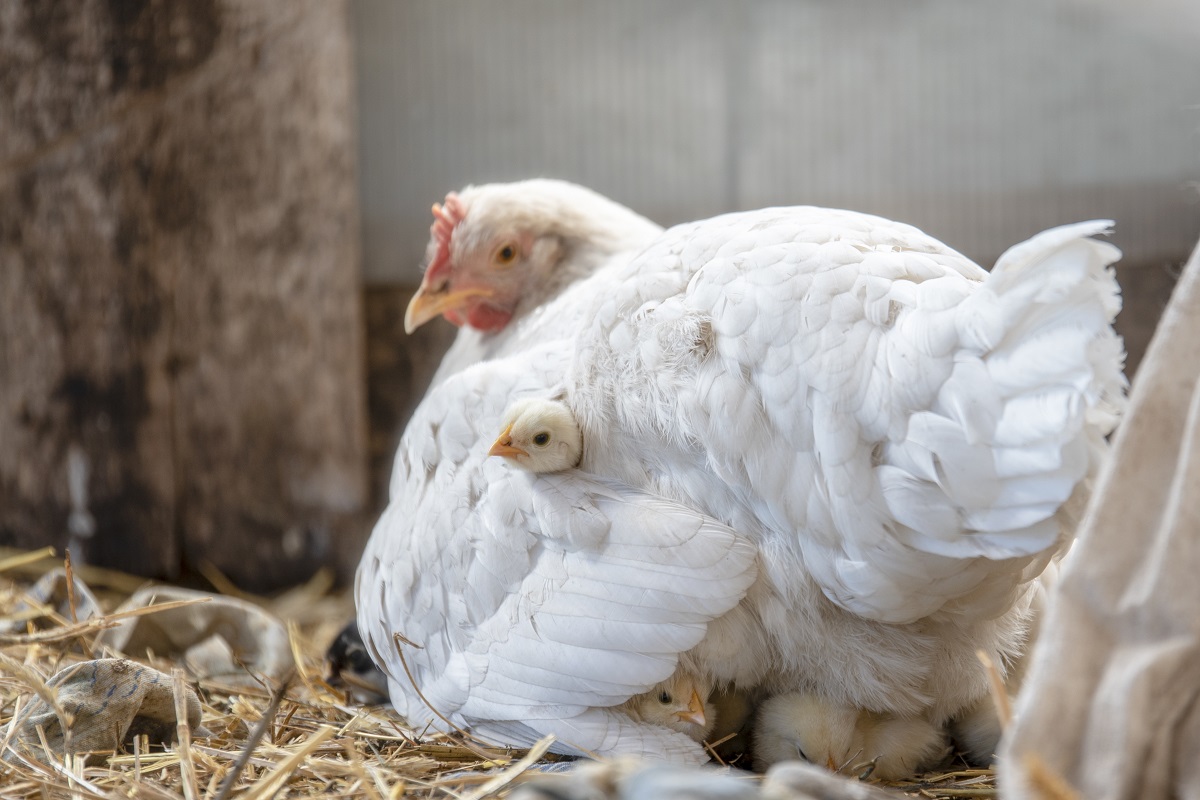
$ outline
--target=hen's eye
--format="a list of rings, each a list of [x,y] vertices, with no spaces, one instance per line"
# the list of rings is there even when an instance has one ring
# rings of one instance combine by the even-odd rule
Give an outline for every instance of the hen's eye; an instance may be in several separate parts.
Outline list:
[[[500,265],[507,265],[512,263],[515,259],[517,255],[517,250],[514,244],[509,243],[504,245],[496,251],[494,258],[495,262]]]
[[[660,702],[665,705],[671,703],[672,699],[672,695],[668,692],[664,690],[659,694],[658,698]]]
[[[546,446],[550,440],[550,435],[546,432],[538,432],[533,438],[533,443],[540,447]]]

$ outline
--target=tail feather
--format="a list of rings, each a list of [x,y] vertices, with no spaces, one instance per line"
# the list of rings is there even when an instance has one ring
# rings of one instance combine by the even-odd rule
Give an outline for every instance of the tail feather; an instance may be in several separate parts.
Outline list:
[[[1123,347],[1111,324],[1120,307],[1120,292],[1110,265],[1121,255],[1114,246],[1088,237],[1109,232],[1111,222],[1093,221],[1052,229],[1006,251],[980,288],[958,306],[956,323],[961,345],[954,370],[941,389],[933,409],[912,415],[905,440],[890,444],[884,460],[894,468],[879,471],[886,502],[905,529],[896,533],[909,546],[935,556],[996,561],[990,588],[986,571],[972,567],[981,577],[977,588],[959,598],[965,604],[987,595],[990,601],[1021,584],[1022,568],[1033,558],[1054,551],[1061,542],[1067,504],[1078,506],[1124,406]],[[956,608],[952,598],[945,610]]]
[[[1120,294],[1111,265],[1121,254],[1115,246],[1089,237],[1111,232],[1111,221],[1092,221],[1051,229],[1009,249],[1000,259],[980,290],[961,306],[965,329],[980,333],[969,321],[977,305],[989,304],[992,329],[986,332],[987,345],[978,353],[992,381],[981,388],[998,396],[1005,407],[989,444],[1005,448],[1006,474],[1003,480],[1023,487],[1031,502],[1065,503],[1074,487],[1089,472],[1089,459],[1082,456],[1088,440],[1099,443],[1113,430],[1124,403],[1123,347],[1111,324],[1120,308]],[[1017,461],[1024,461],[1028,471],[1013,470]]]

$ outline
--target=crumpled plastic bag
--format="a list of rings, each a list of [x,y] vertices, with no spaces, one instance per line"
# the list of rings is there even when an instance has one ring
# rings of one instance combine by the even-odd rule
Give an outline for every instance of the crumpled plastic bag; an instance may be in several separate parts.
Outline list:
[[[150,667],[124,659],[99,659],[68,666],[57,673],[45,684],[55,692],[66,719],[61,719],[52,705],[36,695],[0,733],[0,741],[9,740],[9,747],[3,754],[3,761],[16,761],[15,749],[40,762],[45,758],[38,731],[41,726],[49,747],[58,757],[115,751],[138,736],[146,734],[152,744],[164,744],[174,740],[177,728],[173,682],[172,677]],[[188,724],[195,736],[207,737],[211,734],[201,726],[202,711],[200,701],[190,687],[185,687]]]
[[[238,599],[174,587],[158,586],[139,590],[116,611],[121,612],[170,601],[202,599],[206,602],[125,619],[116,626],[102,632],[96,642],[133,657],[143,657],[147,652],[181,662],[196,679],[215,679],[242,684],[255,684],[252,673],[279,681],[289,675],[294,664],[286,627],[280,620],[259,607]]]
[[[53,608],[58,615],[67,620],[71,621],[71,604],[68,592],[66,571],[62,566],[48,571],[31,587],[25,593],[30,600],[39,605]],[[77,575],[73,575],[74,609],[76,619],[82,621],[89,618],[101,616],[103,612],[99,603],[89,588]],[[33,607],[30,602],[23,600],[16,605],[13,614],[14,619],[0,620],[0,633],[14,633],[24,631],[28,620],[36,624],[46,618],[43,616],[30,619],[25,613]]]
[[[1016,704],[1016,723],[1006,732],[999,767],[1003,797],[1053,797],[1063,781],[1080,797],[1099,799],[1200,797],[1200,586],[1200,246],[1180,280],[1136,378],[1130,406],[1055,595],[1035,649],[1028,677]]]

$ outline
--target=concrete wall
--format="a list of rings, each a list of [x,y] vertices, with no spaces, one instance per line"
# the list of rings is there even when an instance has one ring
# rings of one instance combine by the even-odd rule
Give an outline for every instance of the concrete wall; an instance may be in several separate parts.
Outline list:
[[[546,174],[581,181],[665,223],[769,204],[808,203],[855,208],[909,221],[987,264],[1010,244],[1053,224],[1095,217],[1114,217],[1130,264],[1156,264],[1184,259],[1200,228],[1200,4],[1187,0],[1129,3],[1118,0],[844,0],[837,2],[773,0],[613,0],[593,3],[552,0],[355,0],[365,273],[371,283],[415,283],[433,200],[466,183]]]

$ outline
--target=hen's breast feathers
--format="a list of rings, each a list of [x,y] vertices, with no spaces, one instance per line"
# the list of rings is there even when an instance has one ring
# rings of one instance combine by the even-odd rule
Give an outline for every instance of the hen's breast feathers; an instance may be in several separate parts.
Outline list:
[[[603,435],[613,444],[592,450],[585,465],[602,473],[643,457],[629,442],[667,441],[683,465],[700,457],[711,477],[706,487],[681,470],[675,490],[717,518],[729,520],[747,503],[760,524],[755,536],[797,536],[803,565],[834,601],[857,614],[887,622],[907,622],[959,606],[973,615],[1001,613],[1024,567],[1057,543],[1056,512],[1090,468],[1089,451],[1111,428],[1122,391],[1120,343],[1109,326],[1117,308],[1115,282],[1107,265],[1117,258],[1115,247],[1086,237],[1106,231],[1107,223],[1085,223],[1049,231],[1005,254],[992,275],[915,229],[864,215],[813,209],[767,209],[674,228],[630,266],[581,339],[571,381],[587,440]],[[592,431],[598,423],[618,430]]]

